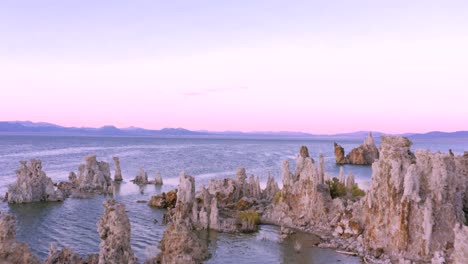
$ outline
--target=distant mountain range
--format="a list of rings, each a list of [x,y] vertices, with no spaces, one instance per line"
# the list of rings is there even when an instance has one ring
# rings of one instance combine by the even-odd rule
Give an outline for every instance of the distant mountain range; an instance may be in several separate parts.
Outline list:
[[[222,137],[235,138],[239,137],[244,138],[298,138],[321,139],[364,139],[367,135],[369,131],[362,131],[329,135],[322,135],[299,132],[289,132],[285,131],[275,132],[250,132],[228,131],[223,132],[201,131],[193,131],[182,128],[166,128],[159,130],[153,130],[134,127],[124,128],[120,128],[110,125],[98,128],[76,127],[65,127],[54,124],[42,122],[18,121],[4,121],[0,123],[0,135],[46,135],[69,136],[131,136],[154,137]],[[413,133],[401,134],[416,139],[443,138],[468,138],[468,131],[448,132],[439,132],[438,131],[421,134]],[[378,132],[373,132],[374,137],[377,139],[384,133]]]

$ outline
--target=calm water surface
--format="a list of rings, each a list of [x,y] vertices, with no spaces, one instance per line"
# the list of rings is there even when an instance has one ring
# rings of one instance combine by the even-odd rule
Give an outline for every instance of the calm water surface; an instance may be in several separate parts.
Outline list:
[[[132,228],[132,246],[141,262],[158,253],[157,244],[162,237],[165,227],[160,224],[164,211],[148,207],[145,203],[137,203],[137,200],[147,200],[153,195],[175,188],[178,183],[178,175],[183,170],[195,177],[197,185],[207,184],[210,178],[234,177],[236,167],[245,167],[248,174],[259,175],[263,187],[269,172],[281,183],[281,162],[286,159],[290,160],[292,169],[294,165],[294,158],[301,145],[308,145],[310,154],[316,159],[320,153],[325,156],[326,169],[329,175],[337,176],[340,168],[334,164],[333,141],[327,140],[212,139],[89,137],[8,136],[0,136],[0,193],[5,193],[7,186],[15,180],[15,171],[19,165],[18,161],[38,158],[43,161],[43,170],[55,181],[66,180],[70,171],[76,171],[84,156],[91,154],[97,154],[99,160],[111,162],[114,155],[120,157],[122,170],[125,181],[119,187],[115,198],[126,205]],[[17,236],[19,240],[28,243],[34,252],[42,258],[47,256],[49,243],[54,242],[60,247],[65,246],[71,247],[78,253],[83,255],[99,251],[99,239],[96,224],[103,212],[102,204],[108,197],[98,195],[88,199],[70,199],[57,203],[40,203],[17,205],[0,204],[0,211],[9,211],[17,216],[18,224]],[[333,251],[314,247],[309,234],[297,234],[282,243],[278,238],[278,228],[273,226],[262,226],[259,232],[254,234],[219,234],[215,232],[201,234],[209,244],[212,257],[207,263],[360,263],[359,259],[338,254]],[[129,182],[143,166],[152,179],[159,170],[165,183],[162,187],[147,185],[142,194],[137,186]],[[462,153],[464,149],[468,149],[466,142],[427,142],[415,142],[415,147],[445,152],[451,147],[455,153]],[[371,176],[371,168],[362,166],[345,166],[346,173],[353,172],[358,182],[365,188]],[[339,141],[347,151],[361,144],[361,141]],[[300,253],[294,252],[293,245],[298,239],[303,246]],[[160,223],[153,223],[155,218]]]

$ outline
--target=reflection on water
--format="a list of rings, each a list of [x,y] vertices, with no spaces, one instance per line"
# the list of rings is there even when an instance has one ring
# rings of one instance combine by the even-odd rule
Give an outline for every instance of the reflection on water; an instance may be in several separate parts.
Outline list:
[[[111,196],[94,195],[86,199],[80,199],[70,198],[62,202],[19,204],[9,205],[2,203],[1,211],[9,211],[17,216],[17,239],[29,244],[33,252],[43,259],[47,257],[49,244],[53,242],[60,247],[68,246],[81,255],[98,252],[100,239],[97,230],[97,223],[103,212],[102,203]],[[360,263],[358,259],[338,254],[333,251],[314,247],[317,242],[317,237],[309,234],[301,233],[294,234],[282,242],[279,238],[279,228],[275,226],[262,225],[259,232],[251,234],[228,234],[211,231],[198,233],[199,237],[208,244],[212,257],[207,263],[332,263],[340,261],[348,261],[343,263]],[[149,207],[146,203],[137,203],[138,200],[148,200],[152,195],[169,190],[169,186],[146,185],[141,194],[140,187],[131,183],[121,183],[116,186],[116,200],[125,203],[127,212],[131,223],[131,242],[135,253],[141,262],[156,255],[159,251],[157,244],[161,240],[165,227],[162,223],[164,210]],[[293,244],[297,241],[301,242],[302,248],[299,253],[295,252]]]
[[[205,263],[312,263],[316,264],[337,263],[361,263],[360,258],[339,254],[332,250],[328,249],[322,249],[315,246],[319,243],[320,239],[313,235],[301,232],[293,234],[281,242],[279,238],[279,227],[267,225],[261,225],[259,232],[251,234],[232,234],[218,233],[214,231],[203,232],[199,235],[208,241],[210,250],[212,257]],[[300,251],[296,251],[295,246],[298,242],[301,246]]]

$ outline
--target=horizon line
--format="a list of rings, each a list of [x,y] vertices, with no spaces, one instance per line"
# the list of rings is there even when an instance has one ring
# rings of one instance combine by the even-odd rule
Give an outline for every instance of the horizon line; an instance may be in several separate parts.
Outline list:
[[[115,125],[106,124],[98,127],[84,126],[67,126],[56,123],[53,123],[45,121],[39,121],[37,122],[29,120],[9,120],[1,121],[0,119],[0,123],[4,122],[7,123],[23,123],[30,122],[28,123],[38,124],[43,123],[63,127],[63,128],[98,129],[106,127],[113,127],[121,130],[128,129],[160,130],[167,129],[182,129],[194,132],[221,133],[298,133],[319,136],[317,135],[329,136],[343,134],[366,133],[377,133],[387,135],[395,135],[418,134],[423,134],[436,132],[441,133],[447,133],[468,132],[468,130],[447,131],[437,130],[433,130],[422,132],[413,132],[393,133],[389,133],[376,130],[359,130],[347,132],[329,133],[318,133],[299,131],[284,130],[270,131],[272,130],[264,131],[253,131],[231,130],[218,130],[196,129],[190,129],[182,127],[169,127],[153,128],[149,128],[134,126],[119,127]]]

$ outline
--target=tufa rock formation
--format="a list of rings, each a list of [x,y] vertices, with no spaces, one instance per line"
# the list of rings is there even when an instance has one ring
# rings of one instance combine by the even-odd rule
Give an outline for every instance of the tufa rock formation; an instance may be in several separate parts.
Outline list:
[[[364,226],[363,243],[366,251],[372,253],[383,252],[393,258],[398,257],[414,261],[430,261],[434,257],[438,259],[445,257],[449,259],[452,253],[454,244],[457,245],[454,251],[459,252],[461,247],[466,249],[466,242],[460,242],[457,238],[466,236],[466,226],[462,229],[458,227],[466,224],[468,204],[466,198],[468,194],[468,158],[426,151],[418,151],[414,155],[410,150],[411,143],[407,138],[399,137],[382,137],[381,151],[379,160],[372,165],[373,172],[371,186],[365,198],[362,210],[362,219],[357,218]],[[456,253],[453,258],[463,258],[462,254]]]
[[[139,174],[132,180],[133,182],[134,183],[138,185],[145,185],[149,183],[148,178],[147,172],[142,168],[140,168]]]
[[[13,215],[0,212],[0,263],[30,264],[39,264],[40,260],[34,255],[32,253],[27,245],[23,243],[16,241],[16,220]]]
[[[152,196],[148,204],[150,206],[162,209],[170,209],[175,207],[177,199],[177,189],[173,190],[166,193],[164,192],[158,195]]]
[[[85,164],[81,164],[79,167],[78,175],[76,179],[76,185],[79,192],[84,193],[88,193],[113,194],[113,184],[111,176],[109,164],[103,161],[97,161],[96,155],[90,155],[85,157]]]
[[[379,151],[375,144],[373,137],[371,131],[367,137],[364,142],[365,143],[354,149],[345,157],[345,153],[343,147],[334,142],[334,148],[336,164],[341,165],[345,164],[362,165],[370,165],[379,158]]]
[[[91,255],[86,259],[81,258],[78,254],[74,253],[72,249],[66,248],[66,247],[59,251],[56,247],[55,244],[51,244],[49,248],[49,255],[45,261],[45,264],[65,264],[63,263],[72,264],[97,264],[98,262],[98,258],[96,258],[96,254]]]
[[[135,256],[130,244],[130,233],[131,229],[130,222],[126,213],[124,205],[113,200],[109,200],[103,203],[105,210],[97,225],[99,234],[101,238],[99,258],[99,264],[112,263],[137,263],[137,259]]]
[[[165,231],[159,246],[161,251],[156,258],[149,260],[144,263],[201,263],[210,256],[207,247],[196,235],[193,231],[193,224],[198,224],[198,213],[196,205],[198,204],[195,198],[195,182],[193,177],[181,172],[179,186],[177,193],[177,200],[175,208],[170,211],[170,223]],[[193,214],[197,214],[197,219],[193,219]]]
[[[262,192],[262,197],[267,200],[270,201],[272,201],[276,195],[280,190],[277,183],[274,178],[269,174],[267,179],[267,183],[266,187]],[[259,183],[255,185],[259,187],[257,188],[260,188]]]
[[[119,182],[123,180],[122,175],[120,164],[120,161],[118,157],[113,157],[114,164],[115,168],[114,181]]]
[[[30,166],[28,166],[26,161],[20,161],[20,168],[16,172],[17,177],[16,182],[9,186],[7,195],[6,196],[8,203],[24,203],[44,201],[62,201],[64,198],[62,191],[56,189],[51,179],[47,177],[44,171],[42,171],[42,164],[40,160],[32,159],[30,162]]]
[[[347,164],[349,163],[347,159],[346,158],[344,148],[340,145],[335,142],[334,143],[334,152],[335,154],[336,164],[341,165]]]
[[[453,231],[455,236],[454,243],[454,250],[452,254],[452,259],[453,263],[468,263],[468,226],[463,226],[459,224],[455,226]]]
[[[168,226],[164,233],[160,246],[161,251],[156,258],[155,258],[144,263],[173,263],[196,264],[201,263],[206,259],[210,257],[207,246],[199,239],[187,225],[183,224],[175,224],[173,223],[168,225]]]
[[[311,227],[329,230],[333,219],[339,214],[339,210],[335,207],[341,207],[332,201],[328,187],[324,182],[324,171],[317,168],[313,159],[303,154],[308,152],[307,147],[301,147],[300,153],[296,158],[296,166],[295,173],[291,173],[289,167],[289,162],[284,161],[282,169],[283,189],[279,191],[274,200],[266,209],[262,217],[263,221],[273,223],[285,227],[292,227],[307,230]],[[324,159],[320,159],[321,163]]]
[[[156,174],[154,182],[155,185],[163,185],[163,180],[161,175],[159,171]]]

